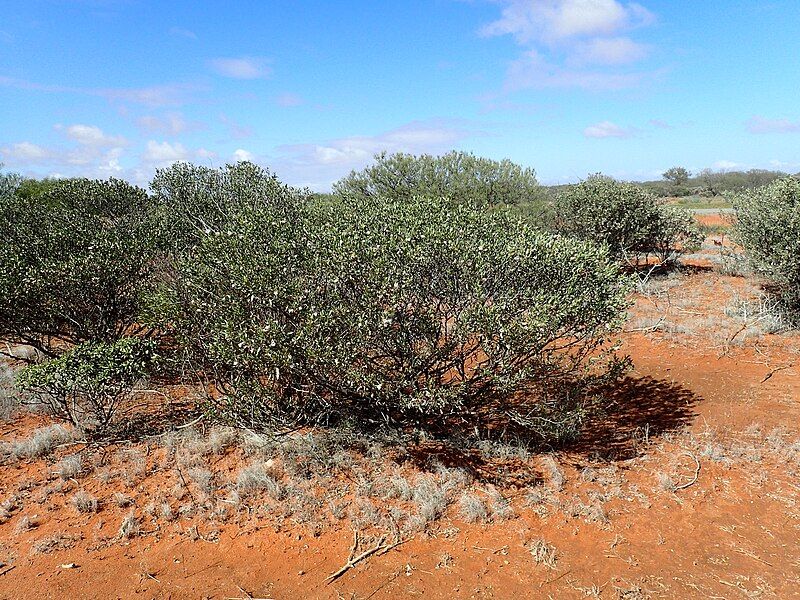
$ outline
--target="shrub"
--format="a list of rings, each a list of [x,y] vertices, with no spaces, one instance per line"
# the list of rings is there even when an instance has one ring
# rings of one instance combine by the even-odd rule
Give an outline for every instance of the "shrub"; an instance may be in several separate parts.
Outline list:
[[[316,209],[300,203],[288,189],[252,210],[238,211],[219,230],[211,231],[182,263],[172,291],[171,321],[200,373],[213,382],[218,397],[214,409],[235,422],[252,427],[278,423],[325,423],[339,419],[446,430],[459,424],[470,431],[501,417],[541,432],[556,425],[561,434],[572,429],[582,398],[580,390],[597,376],[615,372],[619,365],[606,346],[626,306],[627,281],[603,250],[591,244],[538,233],[505,212],[489,212],[439,198],[341,198]]]
[[[82,179],[60,181],[47,186],[41,193],[25,197],[17,195],[11,188],[0,196],[0,229],[4,235],[3,251],[0,255],[0,339],[28,345],[51,357],[60,354],[72,345],[90,341],[112,341],[137,330],[137,317],[141,295],[151,272],[157,251],[157,236],[150,220],[150,200],[144,191],[120,180],[96,181]]]
[[[306,195],[283,184],[270,172],[250,162],[244,161],[216,169],[179,162],[167,168],[158,170],[150,186],[158,206],[159,226],[165,231],[172,255],[181,255],[196,245],[209,234],[223,230],[227,222],[243,211],[252,211],[272,202],[277,197],[291,196],[298,202],[302,202]]]
[[[422,155],[418,156],[400,153],[388,155],[384,153],[376,155],[376,164],[358,172],[353,172],[334,185],[334,192],[346,196],[366,198],[410,198],[414,196],[442,197],[479,207],[511,205],[540,200],[543,194],[532,169],[522,167],[508,160],[497,161],[478,157],[468,153],[454,151],[442,156]]]
[[[596,175],[579,184],[565,187],[557,196],[554,205],[556,231],[608,246],[612,254],[630,266],[637,267],[646,263],[652,255],[664,265],[674,263],[683,251],[699,246],[702,236],[690,213],[679,208],[663,204],[653,194],[634,184],[616,181],[607,177]]]
[[[800,323],[800,241],[800,179],[792,177],[776,181],[762,188],[743,192],[733,198],[736,214],[735,237],[743,247],[754,270],[769,279],[773,287],[771,291],[795,323]]]
[[[123,338],[114,342],[86,342],[45,363],[28,366],[19,373],[17,380],[20,388],[31,394],[36,401],[44,403],[56,416],[66,419],[89,434],[100,434],[114,422],[120,409],[126,408],[134,393],[133,387],[151,372],[158,360],[154,342],[137,338]]]

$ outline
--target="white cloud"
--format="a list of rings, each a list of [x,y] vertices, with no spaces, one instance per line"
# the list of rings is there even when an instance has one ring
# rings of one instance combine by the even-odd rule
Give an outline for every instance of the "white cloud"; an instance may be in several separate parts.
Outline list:
[[[498,0],[503,7],[499,19],[484,26],[480,32],[485,36],[511,35],[526,51],[509,65],[505,85],[506,92],[529,88],[556,87],[575,87],[585,89],[618,89],[637,86],[658,73],[621,71],[618,67],[640,62],[650,54],[650,47],[621,33],[654,23],[655,16],[638,3],[624,3],[617,0]]]
[[[575,49],[574,55],[570,59],[573,63],[580,64],[613,65],[627,64],[640,61],[648,55],[650,49],[647,45],[638,43],[627,37],[616,37],[612,38],[596,38],[580,44]]]
[[[661,129],[667,130],[674,129],[674,126],[667,122],[663,120],[659,119],[652,119],[648,121],[648,124],[656,128]]]
[[[42,161],[51,157],[51,152],[45,148],[27,141],[13,144],[9,147],[2,147],[0,151],[7,160],[24,163]]]
[[[615,0],[503,0],[504,7],[502,11],[501,18],[483,27],[480,32],[486,36],[513,35],[520,44],[526,45],[532,42],[554,43],[571,38],[593,36],[607,36],[623,30],[652,23],[655,17],[646,9],[637,3],[624,4]]]
[[[784,133],[795,133],[800,132],[800,122],[794,122],[787,119],[771,119],[758,116],[754,116],[746,122],[746,127],[747,131],[753,134]]]
[[[59,124],[55,126],[55,129],[63,133],[67,137],[81,145],[93,147],[97,148],[119,146],[125,146],[129,142],[123,137],[106,135],[99,127],[90,125],[76,124],[65,127]]]
[[[632,137],[637,131],[632,128],[624,128],[610,121],[603,121],[590,126],[583,130],[583,135],[588,138],[602,139],[607,138],[618,138],[622,139]]]
[[[211,67],[219,74],[226,77],[238,79],[256,79],[268,77],[272,71],[271,67],[267,63],[267,59],[260,57],[241,57],[237,58],[217,58],[210,61]]]
[[[254,155],[250,152],[241,148],[234,151],[233,156],[234,160],[238,162],[239,161],[254,161],[255,159]]]
[[[142,159],[147,162],[156,163],[169,163],[177,161],[186,160],[189,158],[189,153],[181,143],[177,142],[173,144],[166,141],[160,142],[153,140],[149,140],[146,144],[145,150],[142,155]]]

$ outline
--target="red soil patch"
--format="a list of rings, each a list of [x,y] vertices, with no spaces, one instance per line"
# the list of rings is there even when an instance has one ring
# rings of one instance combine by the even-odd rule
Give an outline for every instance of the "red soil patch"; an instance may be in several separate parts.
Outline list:
[[[24,498],[0,526],[0,598],[449,598],[800,598],[800,424],[800,340],[797,336],[768,334],[728,340],[741,324],[722,310],[734,293],[752,293],[746,281],[700,271],[682,276],[665,298],[639,298],[631,320],[661,316],[675,327],[626,333],[623,350],[632,356],[636,369],[608,400],[623,407],[596,421],[579,445],[554,455],[566,479],[562,487],[538,456],[529,462],[545,475],[545,485],[504,489],[518,516],[489,524],[465,524],[454,507],[429,529],[382,555],[373,555],[329,584],[325,578],[347,562],[354,536],[347,520],[315,524],[265,518],[240,506],[227,521],[187,516],[146,518],[141,514],[142,499],[166,497],[177,482],[174,469],[157,470],[126,487],[120,478],[102,481],[102,470],[121,467],[112,447],[92,451],[93,474],[63,481],[54,474],[56,460],[77,447],[60,448],[55,458],[10,462],[0,468],[0,502],[16,494]],[[125,492],[136,498],[142,534],[126,541],[118,536],[121,521],[130,509],[113,505],[112,492]],[[0,426],[3,440],[17,439],[47,420],[30,415]],[[215,470],[234,479],[243,459],[232,449],[209,458]],[[79,514],[68,499],[81,488],[101,499],[98,513]],[[558,554],[552,569],[532,555],[537,539],[552,545]],[[139,446],[148,465],[167,460],[167,451],[152,444]],[[538,490],[546,499],[528,506],[526,495]],[[37,525],[30,530],[19,526],[25,516]],[[48,538],[55,547],[50,553],[41,543]]]

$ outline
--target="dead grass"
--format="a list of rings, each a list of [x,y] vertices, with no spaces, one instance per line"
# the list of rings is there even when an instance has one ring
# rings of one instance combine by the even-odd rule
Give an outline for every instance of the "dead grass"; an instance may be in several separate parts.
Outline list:
[[[98,509],[98,502],[97,498],[82,490],[75,493],[70,500],[70,502],[79,513],[95,513]]]
[[[9,447],[9,452],[12,457],[16,459],[31,459],[49,456],[59,445],[68,443],[73,440],[73,432],[62,425],[54,424],[55,425],[46,426],[35,430],[30,437],[12,442]]]
[[[74,454],[63,458],[56,466],[56,472],[62,480],[67,480],[77,478],[81,473],[83,469],[82,460],[80,454]]]
[[[527,545],[530,553],[535,563],[552,570],[556,569],[558,558],[558,553],[556,547],[540,538],[534,540]]]

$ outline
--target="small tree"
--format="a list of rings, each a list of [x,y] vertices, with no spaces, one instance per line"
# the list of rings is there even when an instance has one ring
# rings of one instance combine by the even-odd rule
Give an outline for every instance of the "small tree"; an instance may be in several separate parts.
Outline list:
[[[735,236],[743,247],[754,269],[771,281],[772,292],[795,323],[800,323],[800,240],[800,179],[796,177],[787,177],[760,188],[742,192],[732,198],[736,213]]]
[[[662,175],[663,179],[671,183],[673,187],[679,187],[684,186],[687,184],[690,177],[690,172],[683,167],[679,167],[675,166],[665,171]]]
[[[628,265],[636,267],[646,264],[650,257],[655,257],[663,266],[675,263],[682,252],[695,247],[702,241],[702,236],[690,213],[659,201],[653,194],[634,184],[615,181],[611,178],[595,174],[580,184],[565,187],[558,195],[554,203],[555,217],[555,229],[562,233],[608,246],[613,254]]]
[[[342,196],[406,198],[416,195],[430,197],[442,197],[479,207],[501,206],[540,201],[543,195],[533,170],[522,167],[508,160],[497,161],[478,157],[468,153],[454,151],[441,156],[381,153],[375,157],[377,163],[359,172],[355,171],[334,185],[334,191]]]

